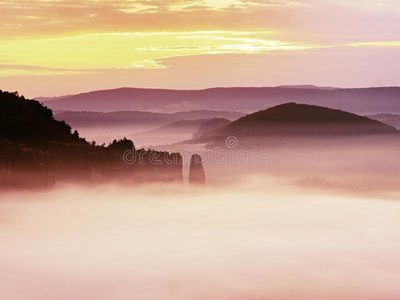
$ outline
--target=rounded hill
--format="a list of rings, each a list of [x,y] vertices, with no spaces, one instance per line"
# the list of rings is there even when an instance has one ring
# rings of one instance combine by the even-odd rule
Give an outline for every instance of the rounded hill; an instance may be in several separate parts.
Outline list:
[[[292,103],[287,103],[248,115],[234,122],[213,133],[219,135],[252,136],[290,136],[313,135],[328,135],[332,136],[341,135],[389,134],[397,133],[397,129],[393,127],[365,117],[342,111],[318,106]]]

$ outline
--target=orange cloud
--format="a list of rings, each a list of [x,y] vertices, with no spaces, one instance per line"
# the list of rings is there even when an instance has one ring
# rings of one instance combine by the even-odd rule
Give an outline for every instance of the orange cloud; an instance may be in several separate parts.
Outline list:
[[[159,78],[166,87],[178,87],[174,81],[180,81],[183,87],[203,87],[206,82],[215,85],[242,84],[236,80],[229,64],[224,64],[226,79],[222,74],[212,82],[188,75],[192,69],[201,70],[199,76],[208,77],[210,73],[195,62],[201,58],[203,65],[217,65],[220,60],[227,61],[233,56],[241,58],[231,62],[237,69],[249,73],[249,78],[241,78],[243,84],[260,83],[259,79],[250,76],[264,76],[263,72],[251,72],[248,63],[257,70],[261,65],[282,80],[281,84],[292,83],[318,83],[320,78],[309,73],[311,69],[317,74],[334,77],[312,67],[313,61],[308,54],[315,56],[321,55],[343,67],[342,73],[366,74],[354,72],[352,63],[340,64],[343,60],[340,55],[368,58],[363,54],[372,47],[377,53],[397,49],[400,32],[400,2],[396,0],[225,0],[0,0],[0,84],[9,85],[11,90],[19,89],[14,85],[28,86],[33,81],[31,77],[57,81],[60,76],[67,76],[70,83],[84,88],[78,79],[86,76],[85,86],[103,87],[105,78],[114,87],[136,83],[145,86],[153,85],[153,78]],[[285,69],[287,62],[302,56],[304,64],[296,60],[296,70]],[[386,57],[379,61],[381,65],[391,70],[394,58],[391,52],[391,61]],[[143,72],[152,76],[135,77]],[[172,78],[184,74],[185,80]],[[357,80],[348,80],[360,86]],[[282,75],[283,70],[292,73]],[[291,80],[297,75],[298,82]],[[256,57],[260,64],[253,63]],[[270,62],[271,57],[278,61]],[[267,59],[269,64],[262,65]],[[332,52],[326,55],[329,48]],[[61,92],[60,84],[56,84]]]
[[[4,39],[8,39],[53,36],[62,36],[74,34],[106,32],[167,31],[222,30],[271,30],[278,31],[290,38],[310,42],[333,40],[351,41],[361,38],[374,38],[395,39],[400,33],[399,19],[400,15],[400,3],[395,0],[378,1],[370,0],[225,0],[60,0],[56,1],[46,0],[1,0],[0,5],[0,36]]]

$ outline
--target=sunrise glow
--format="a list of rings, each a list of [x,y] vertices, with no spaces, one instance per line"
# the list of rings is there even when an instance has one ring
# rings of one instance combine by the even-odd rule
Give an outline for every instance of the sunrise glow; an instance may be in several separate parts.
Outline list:
[[[294,83],[324,84],[325,71],[321,69],[311,75],[305,70],[303,64],[312,64],[311,56],[318,56],[320,60],[332,60],[345,71],[353,56],[381,55],[386,58],[379,63],[375,61],[372,69],[395,59],[398,46],[400,8],[397,1],[344,1],[322,0],[318,1],[260,0],[256,1],[234,0],[193,0],[189,1],[173,0],[158,1],[112,0],[34,0],[30,1],[4,0],[0,2],[0,81],[5,89],[16,90],[21,81],[28,81],[21,91],[30,96],[39,96],[38,84],[42,86],[39,95],[61,95],[66,93],[85,91],[89,85],[91,89],[118,87],[114,82],[124,79],[124,85],[145,87],[188,88],[202,88],[208,86],[232,86],[245,79],[237,72],[230,73],[222,80],[207,80],[207,72],[200,70],[194,74],[188,75],[201,59],[201,65],[215,66],[218,72],[231,67],[233,62],[237,68],[245,69],[251,66],[253,78],[244,84],[252,86]],[[358,76],[364,73],[364,64],[354,62],[352,80],[343,81],[338,78],[328,83],[337,86],[362,86],[378,81],[391,85],[398,84],[398,79],[390,75],[375,74],[361,80]],[[284,77],[275,63],[279,63],[282,68],[292,68]],[[69,88],[54,86],[63,86],[66,79],[74,84]],[[254,56],[261,57],[257,64],[253,64]],[[333,70],[335,79],[339,71]],[[86,85],[82,87],[82,75]],[[263,79],[266,75],[272,77],[267,80]]]

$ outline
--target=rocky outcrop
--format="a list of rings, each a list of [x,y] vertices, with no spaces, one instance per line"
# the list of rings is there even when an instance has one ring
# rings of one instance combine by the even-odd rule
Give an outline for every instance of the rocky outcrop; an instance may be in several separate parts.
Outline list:
[[[189,174],[189,185],[194,186],[204,186],[206,185],[206,181],[204,168],[202,163],[202,159],[200,155],[194,154],[191,158]]]

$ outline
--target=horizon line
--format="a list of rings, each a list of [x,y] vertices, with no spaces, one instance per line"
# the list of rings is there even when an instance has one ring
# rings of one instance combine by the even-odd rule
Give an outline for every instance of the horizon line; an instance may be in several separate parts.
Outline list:
[[[290,85],[282,84],[284,85],[268,86],[217,86],[205,88],[190,89],[178,88],[163,88],[145,87],[125,86],[113,88],[108,88],[96,90],[92,90],[75,93],[50,96],[44,96],[26,97],[32,99],[45,99],[58,98],[69,97],[86,94],[98,92],[109,91],[113,91],[125,89],[148,90],[171,91],[203,91],[217,89],[251,89],[274,88],[301,89],[306,89],[310,90],[314,89],[327,90],[349,90],[372,89],[396,88],[400,88],[400,86],[376,86],[354,87],[341,87],[321,86],[309,84],[296,84]],[[13,90],[8,92],[14,92]]]

